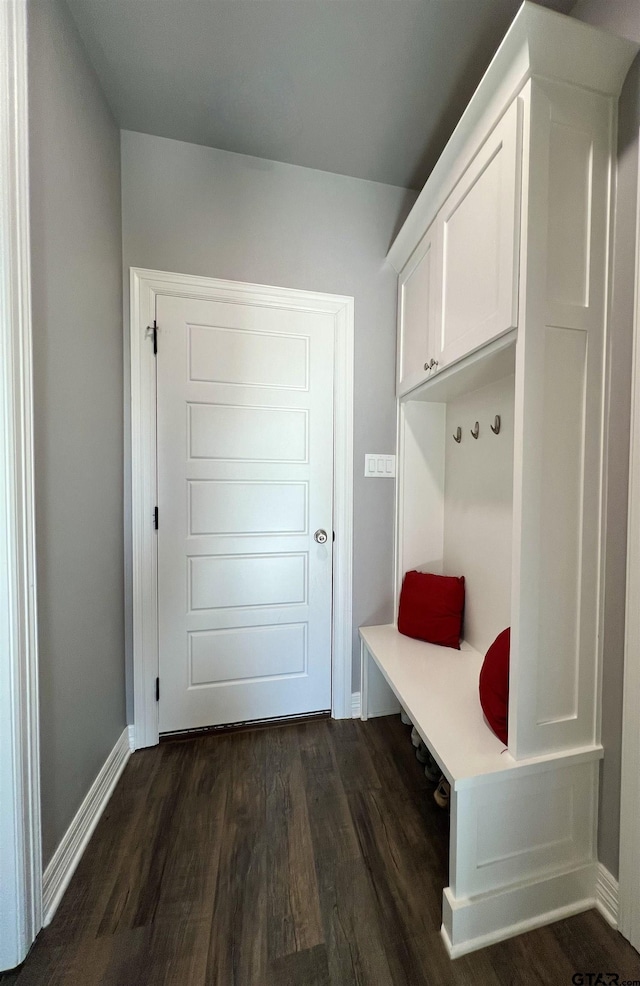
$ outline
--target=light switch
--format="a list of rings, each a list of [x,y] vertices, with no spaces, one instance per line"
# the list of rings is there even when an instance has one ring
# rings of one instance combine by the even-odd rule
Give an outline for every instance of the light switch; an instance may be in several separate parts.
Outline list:
[[[372,478],[395,478],[395,455],[391,455],[374,453],[367,453],[365,456],[365,477]]]

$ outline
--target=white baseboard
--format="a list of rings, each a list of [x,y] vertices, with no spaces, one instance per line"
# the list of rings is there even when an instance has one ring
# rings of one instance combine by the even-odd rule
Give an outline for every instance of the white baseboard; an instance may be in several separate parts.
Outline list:
[[[619,889],[618,882],[606,868],[600,863],[598,863],[597,870],[596,893],[596,905],[598,910],[605,919],[614,929],[618,929],[619,901]]]
[[[135,752],[136,748],[135,743],[135,726],[129,724],[127,728],[130,752]]]
[[[51,921],[96,826],[108,802],[118,780],[131,754],[131,727],[126,727],[122,733],[101,769],[43,874],[43,925],[47,926]]]
[[[510,925],[504,928],[478,937],[469,941],[453,946],[444,923],[441,927],[440,932],[448,954],[451,959],[459,958],[470,953],[490,946],[558,921],[563,920],[590,909],[593,905],[593,899],[586,899],[576,903],[544,913],[539,916]]]
[[[595,907],[596,863],[587,863],[569,871],[554,874],[541,879],[502,888],[473,897],[456,899],[449,888],[443,890],[443,919],[441,934],[448,952],[452,959]]]
[[[358,720],[361,716],[361,692],[352,692],[351,717]]]
[[[569,904],[540,916],[537,916],[475,939],[454,947],[443,924],[441,934],[451,958],[457,958],[471,951],[494,944],[507,938],[582,912],[593,904],[587,899]],[[602,864],[598,862],[597,867],[595,904],[598,910],[607,922],[614,928],[618,929],[618,882]]]

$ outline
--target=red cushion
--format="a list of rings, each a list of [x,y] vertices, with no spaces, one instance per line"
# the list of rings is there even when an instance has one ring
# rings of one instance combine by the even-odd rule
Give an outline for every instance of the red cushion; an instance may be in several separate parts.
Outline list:
[[[479,685],[480,702],[487,721],[493,731],[504,744],[508,744],[508,709],[509,687],[510,627],[501,632],[487,651],[480,674]]]
[[[405,635],[432,643],[459,649],[461,636],[464,601],[464,577],[450,577],[410,571],[405,574],[400,597],[398,620],[398,630]]]

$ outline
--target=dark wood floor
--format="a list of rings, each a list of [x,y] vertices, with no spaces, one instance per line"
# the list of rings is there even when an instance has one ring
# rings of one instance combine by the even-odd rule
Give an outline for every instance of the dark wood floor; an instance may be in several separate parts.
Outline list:
[[[1,977],[4,986],[72,986],[352,986],[370,986],[570,984],[575,973],[617,972],[620,980],[640,980],[640,956],[593,911],[450,962],[439,935],[442,887],[447,883],[448,816],[436,807],[403,725],[395,717],[365,722],[329,720],[165,744],[133,755],[51,925],[41,933],[22,970]]]

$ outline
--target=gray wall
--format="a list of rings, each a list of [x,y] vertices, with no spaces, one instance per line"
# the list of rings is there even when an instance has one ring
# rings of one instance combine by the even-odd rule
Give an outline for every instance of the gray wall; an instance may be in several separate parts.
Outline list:
[[[607,525],[602,718],[602,739],[605,750],[600,786],[599,859],[618,878],[619,852],[621,744],[626,567],[626,552],[631,378],[635,265],[635,241],[638,147],[638,133],[640,126],[640,56],[635,61],[624,85],[619,108],[618,168],[609,353],[610,385],[610,409],[608,440]],[[585,21],[640,42],[640,4],[635,0],[579,0],[572,14]]]
[[[41,773],[44,864],[48,862],[125,724],[122,525],[122,433],[121,230],[119,134],[65,7],[57,0],[31,0],[28,7],[31,216],[33,297],[36,520],[41,706]]]
[[[364,478],[364,452],[392,452],[395,447],[394,393],[396,276],[383,259],[393,236],[416,196],[403,189],[202,147],[177,141],[124,131],[122,137],[123,246],[125,274],[134,266],[349,295],[355,297],[354,518],[354,626],[391,620],[392,604],[394,482]],[[354,688],[358,687],[359,667],[354,666]],[[128,660],[129,686],[132,666]],[[354,631],[354,655],[358,653]]]

